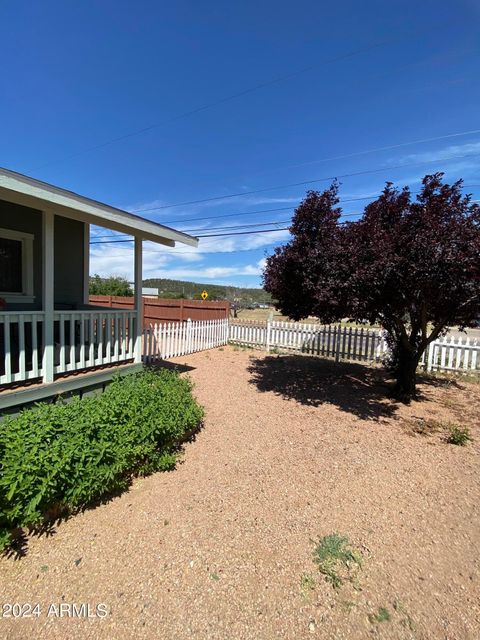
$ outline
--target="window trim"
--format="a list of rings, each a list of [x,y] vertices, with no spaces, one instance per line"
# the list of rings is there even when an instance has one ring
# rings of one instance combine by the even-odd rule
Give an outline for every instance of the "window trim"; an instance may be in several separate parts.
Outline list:
[[[6,292],[0,291],[0,297],[5,299],[6,303],[31,303],[35,301],[33,279],[33,247],[34,235],[26,232],[9,229],[0,228],[0,238],[3,238],[22,242],[21,252],[22,258],[22,292]]]

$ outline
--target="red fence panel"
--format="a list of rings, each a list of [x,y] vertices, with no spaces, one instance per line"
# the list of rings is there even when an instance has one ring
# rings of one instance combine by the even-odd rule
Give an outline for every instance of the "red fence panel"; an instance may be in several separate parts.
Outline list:
[[[228,318],[230,314],[230,301],[204,301],[177,299],[149,298],[144,297],[143,304],[144,325],[147,326],[151,322],[161,323],[166,322],[193,320],[210,320]],[[91,295],[88,300],[91,305],[113,308],[133,309],[134,305],[134,297]]]

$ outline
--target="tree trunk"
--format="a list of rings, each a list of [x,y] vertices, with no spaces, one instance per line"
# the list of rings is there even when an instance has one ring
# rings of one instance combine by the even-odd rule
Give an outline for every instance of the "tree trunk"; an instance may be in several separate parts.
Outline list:
[[[392,395],[400,401],[407,403],[416,398],[416,371],[420,357],[415,350],[408,350],[403,347],[398,347],[398,356],[395,368],[396,383],[393,390]]]

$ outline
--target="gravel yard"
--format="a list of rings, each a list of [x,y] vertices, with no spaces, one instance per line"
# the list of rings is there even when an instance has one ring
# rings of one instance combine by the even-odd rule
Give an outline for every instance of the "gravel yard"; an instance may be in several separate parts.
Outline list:
[[[387,639],[478,640],[480,636],[480,423],[480,384],[424,381],[419,387],[424,399],[405,408],[385,399],[381,372],[358,364],[338,364],[311,357],[270,355],[228,347],[179,358],[176,362],[194,379],[196,396],[206,409],[205,425],[193,441],[185,445],[184,454],[175,471],[136,480],[127,493],[58,525],[49,535],[29,537],[23,558],[1,558],[0,603],[40,603],[40,616],[34,619],[0,618],[0,638],[117,639],[300,640],[304,638],[341,639],[383,638]],[[354,580],[334,589],[313,563],[313,551],[320,537],[336,532],[347,537],[361,556],[363,563]],[[56,618],[59,603],[107,604],[107,617]],[[445,424],[450,422],[469,427],[474,440],[463,447],[445,443]],[[48,605],[58,605],[48,617]]]

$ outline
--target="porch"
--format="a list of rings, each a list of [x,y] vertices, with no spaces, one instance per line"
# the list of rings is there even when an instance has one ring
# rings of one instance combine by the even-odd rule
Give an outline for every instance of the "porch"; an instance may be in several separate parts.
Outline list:
[[[14,395],[20,404],[82,387],[84,379],[108,379],[119,367],[142,364],[142,250],[144,240],[173,248],[177,242],[196,247],[199,242],[196,238],[114,207],[109,206],[23,175],[0,168],[0,409],[12,406]],[[92,306],[89,302],[89,257],[90,229],[92,225],[127,235],[131,241],[135,290],[132,309],[110,309]]]

